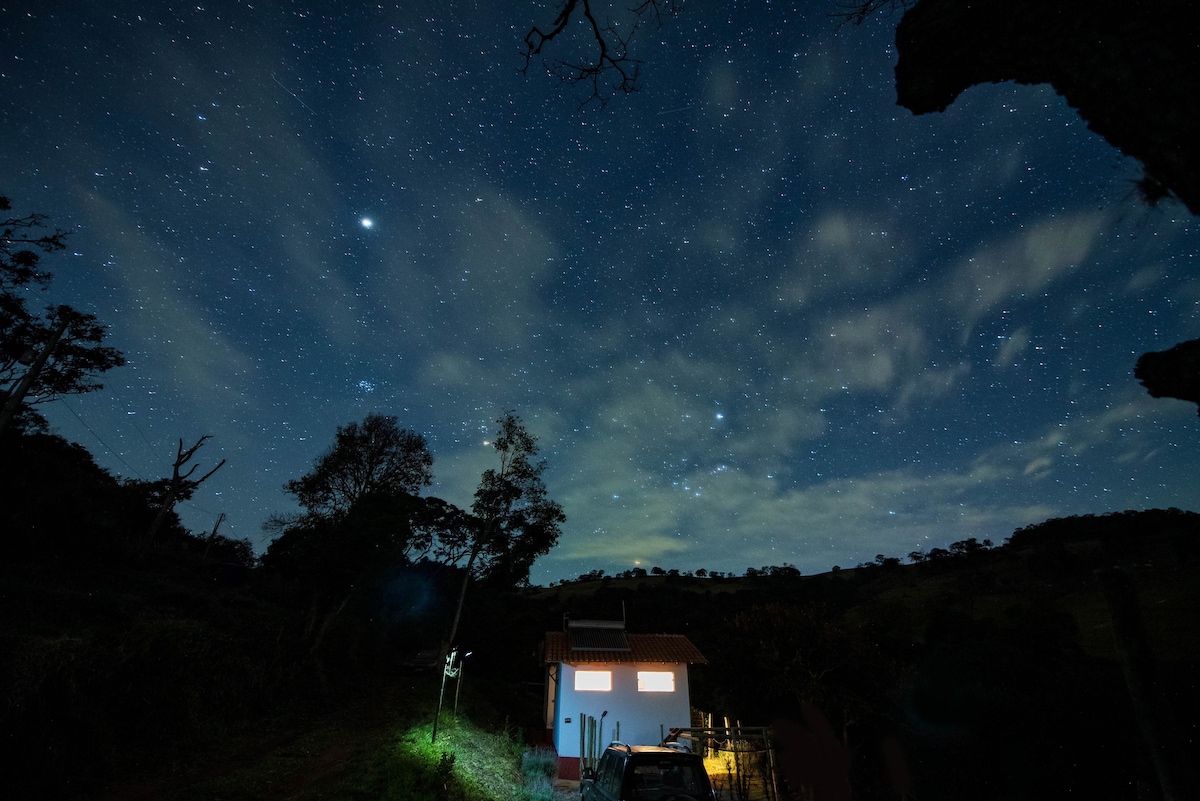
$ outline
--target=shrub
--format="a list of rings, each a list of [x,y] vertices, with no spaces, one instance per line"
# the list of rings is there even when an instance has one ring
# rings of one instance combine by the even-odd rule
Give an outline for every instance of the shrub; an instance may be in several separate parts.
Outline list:
[[[554,751],[548,748],[538,747],[529,750],[524,753],[521,760],[521,771],[526,780],[528,786],[533,779],[541,777],[552,780],[557,776],[557,757]]]

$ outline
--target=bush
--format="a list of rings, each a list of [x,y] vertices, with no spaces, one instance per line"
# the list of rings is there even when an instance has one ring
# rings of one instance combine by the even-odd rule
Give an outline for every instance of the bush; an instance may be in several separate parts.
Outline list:
[[[538,747],[528,750],[523,754],[521,762],[521,771],[526,780],[528,786],[533,779],[541,777],[552,780],[557,776],[557,754],[550,748]]]

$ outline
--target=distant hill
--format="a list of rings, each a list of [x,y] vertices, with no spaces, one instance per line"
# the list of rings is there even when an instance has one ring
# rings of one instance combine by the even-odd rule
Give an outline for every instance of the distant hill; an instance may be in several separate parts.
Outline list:
[[[1114,786],[1157,786],[1159,780],[1144,734],[1147,714],[1166,736],[1166,762],[1186,774],[1183,727],[1200,713],[1200,695],[1193,680],[1200,660],[1200,515],[1174,508],[1058,519],[1021,529],[999,548],[965,543],[911,565],[892,559],[812,576],[756,571],[758,575],[717,579],[678,575],[594,578],[530,592],[537,602],[578,617],[627,617],[629,630],[686,632],[711,662],[694,670],[693,701],[704,710],[757,725],[804,718],[806,704],[819,706],[853,755],[850,779],[857,797],[895,797],[897,777],[882,756],[886,743],[900,743],[917,798],[991,797],[1089,792],[1108,798]],[[1101,578],[1114,575],[1126,582],[1128,592],[1105,592]],[[1140,676],[1130,676],[1129,648],[1140,650]],[[1129,688],[1141,678],[1141,699]]]

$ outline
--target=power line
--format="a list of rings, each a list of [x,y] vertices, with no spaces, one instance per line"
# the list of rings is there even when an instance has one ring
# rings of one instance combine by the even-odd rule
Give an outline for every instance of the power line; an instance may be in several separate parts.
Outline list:
[[[61,403],[96,440],[116,459],[141,480],[147,480],[119,454],[102,439],[62,397],[54,399]],[[190,500],[180,501],[178,505],[185,505],[207,514],[213,515],[218,513],[199,505]],[[150,445],[143,432],[134,424],[135,428],[146,442]],[[233,528],[230,524],[227,528]]]
[[[141,474],[124,460],[123,457],[110,447],[75,411],[61,396],[55,399],[64,405],[88,432],[114,457],[130,471],[140,479],[144,481],[146,480]]]

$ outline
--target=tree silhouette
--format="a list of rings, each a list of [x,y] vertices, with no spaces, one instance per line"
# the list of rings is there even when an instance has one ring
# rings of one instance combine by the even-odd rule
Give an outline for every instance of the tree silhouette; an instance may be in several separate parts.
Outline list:
[[[499,457],[499,467],[486,469],[476,490],[472,511],[476,524],[462,531],[457,541],[445,539],[442,554],[450,561],[466,560],[462,586],[448,642],[453,646],[468,583],[474,575],[501,586],[527,585],[530,568],[537,558],[547,553],[557,543],[565,517],[561,505],[548,498],[542,476],[547,463],[533,461],[537,454],[536,438],[528,432],[518,416],[510,411],[501,418],[494,448]]]
[[[647,25],[661,27],[665,21],[684,12],[684,0],[633,0],[624,8],[625,15],[618,21],[603,15],[608,5],[598,10],[596,0],[566,0],[559,5],[554,21],[548,26],[532,25],[524,36],[521,52],[523,60],[522,73],[527,74],[536,57],[542,56],[541,63],[549,74],[566,83],[589,85],[592,93],[581,104],[585,106],[594,101],[604,106],[612,93],[630,94],[638,90],[641,61],[630,54],[630,49],[637,32]],[[876,12],[888,12],[909,7],[916,0],[864,0],[837,4],[831,16],[859,25]],[[547,58],[545,50],[557,41],[560,45],[571,39],[577,56]]]
[[[354,422],[338,427],[334,445],[319,458],[313,470],[299,479],[288,481],[285,490],[294,495],[308,516],[335,520],[348,514],[356,502],[369,493],[402,494],[414,495],[431,483],[433,460],[423,436],[399,427],[394,416],[370,414],[360,423]]]
[[[896,84],[898,103],[916,114],[943,111],[966,89],[981,84],[1011,81],[1023,84],[1049,83],[1099,136],[1143,165],[1144,176],[1138,184],[1145,200],[1154,203],[1166,196],[1178,197],[1193,214],[1200,214],[1200,108],[1193,102],[1200,90],[1200,52],[1195,48],[1200,29],[1188,0],[1156,0],[1144,3],[1086,0],[1059,0],[1051,5],[1040,0],[980,0],[969,4],[953,0],[920,0],[904,13],[896,31]]]
[[[58,230],[51,234],[39,233],[45,226],[45,215],[32,214],[22,217],[9,217],[0,221],[0,401],[0,432],[27,405],[50,401],[62,395],[87,393],[103,387],[92,376],[126,363],[119,351],[102,345],[106,330],[93,315],[81,313],[66,305],[48,306],[42,316],[30,312],[20,290],[32,284],[44,287],[52,280],[50,273],[39,268],[41,254],[62,250],[66,233]],[[0,195],[0,212],[11,211],[11,201]]]
[[[9,217],[0,222],[0,285],[6,292],[12,288],[34,283],[44,286],[52,279],[50,273],[37,269],[40,258],[37,250],[48,253],[63,250],[67,233],[56,229],[53,234],[40,234],[36,231],[46,226],[46,215],[34,213],[23,217]],[[10,212],[12,208],[10,198],[0,195],[0,212]]]
[[[204,435],[192,446],[185,451],[182,438],[179,441],[176,459],[173,464],[173,474],[166,486],[158,511],[146,534],[146,540],[152,543],[167,515],[177,502],[188,499],[200,485],[214,474],[225,464],[226,460],[222,459],[217,465],[198,479],[190,478],[198,467],[195,463],[184,473],[180,472],[181,468],[191,461],[197,451],[211,435]]]
[[[431,482],[432,459],[423,436],[399,427],[395,417],[371,413],[362,421],[338,427],[333,446],[318,458],[313,469],[301,478],[286,482],[285,489],[295,497],[304,511],[297,515],[272,517],[265,528],[278,534],[263,556],[263,566],[289,577],[308,593],[308,613],[304,633],[311,654],[316,655],[332,622],[344,610],[355,588],[406,562],[418,525],[435,526],[439,516],[425,506],[416,494]]]
[[[649,21],[661,25],[664,16],[673,16],[680,10],[683,0],[638,0],[627,9],[632,20],[624,26],[598,16],[591,0],[566,0],[561,6],[552,24],[544,30],[536,25],[531,26],[524,39],[522,72],[527,73],[534,58],[542,55],[545,47],[561,36],[571,37],[572,23],[581,20],[590,40],[577,58],[558,58],[543,62],[548,72],[568,83],[591,84],[591,93],[584,105],[594,100],[603,105],[608,101],[608,87],[605,82],[611,78],[611,89],[627,94],[637,90],[641,62],[629,56],[629,46],[638,29]]]
[[[1182,342],[1165,351],[1144,353],[1135,364],[1134,375],[1153,398],[1173,398],[1196,403],[1200,415],[1200,339]]]

